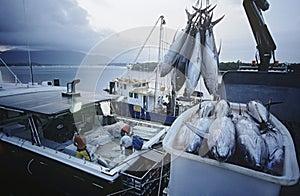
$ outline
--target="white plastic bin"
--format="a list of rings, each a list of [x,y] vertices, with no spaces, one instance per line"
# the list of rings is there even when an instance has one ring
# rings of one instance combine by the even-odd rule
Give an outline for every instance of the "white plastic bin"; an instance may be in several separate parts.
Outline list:
[[[199,106],[195,106],[182,114],[172,125],[163,141],[164,149],[171,154],[171,165],[170,170],[169,193],[170,196],[195,195],[278,195],[282,185],[289,186],[296,184],[299,178],[299,169],[296,157],[293,141],[286,127],[271,114],[270,120],[272,124],[276,124],[277,128],[282,132],[284,140],[285,152],[285,157],[282,176],[276,176],[229,163],[224,163],[208,158],[204,158],[198,155],[191,154],[184,151],[185,150],[174,146],[177,142],[174,142],[177,132],[182,131],[182,123],[188,121],[191,116],[196,114]],[[231,103],[232,108],[238,109],[240,104]],[[243,110],[246,105],[241,104]]]

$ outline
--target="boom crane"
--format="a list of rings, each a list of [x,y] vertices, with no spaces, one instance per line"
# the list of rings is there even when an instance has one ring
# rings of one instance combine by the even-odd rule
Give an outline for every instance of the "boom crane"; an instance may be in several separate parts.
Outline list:
[[[259,72],[260,71],[267,71],[269,66],[272,55],[275,61],[274,51],[276,50],[276,45],[264,21],[264,19],[262,15],[262,11],[265,11],[269,9],[269,4],[267,0],[244,0],[243,3],[244,8],[248,18],[254,36],[257,44],[257,48],[259,53],[260,63],[258,67]]]

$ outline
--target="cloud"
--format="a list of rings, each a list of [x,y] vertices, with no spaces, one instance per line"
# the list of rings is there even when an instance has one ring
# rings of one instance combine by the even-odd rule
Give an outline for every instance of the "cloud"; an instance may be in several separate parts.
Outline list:
[[[28,42],[31,50],[46,49],[62,49],[82,51],[87,51],[93,48],[98,43],[114,33],[120,33],[132,29],[153,25],[156,20],[160,15],[164,15],[167,23],[166,27],[176,30],[184,28],[186,21],[185,8],[192,11],[191,5],[195,5],[196,0],[124,0],[45,0],[41,1],[31,0],[9,0],[1,1],[0,14],[0,51],[6,50],[12,48],[25,48]],[[254,57],[256,49],[256,43],[246,15],[241,0],[211,0],[210,3],[217,6],[214,11],[214,20],[225,14],[225,18],[214,27],[217,46],[222,42],[221,61],[234,61],[239,60],[250,62]],[[277,46],[276,54],[280,61],[299,61],[299,45],[300,17],[298,17],[299,0],[290,0],[288,3],[284,2],[270,2],[270,9],[263,13],[265,20]],[[106,49],[117,48],[124,43],[113,43],[116,45],[109,45]],[[202,1],[204,5],[206,1]]]
[[[75,0],[56,0],[46,1],[24,0],[11,0],[9,1],[2,1],[0,9],[0,45],[8,47],[21,47],[28,44],[33,49],[50,49],[87,50],[93,46],[101,37],[101,35],[94,31],[89,24],[87,12],[79,6]]]

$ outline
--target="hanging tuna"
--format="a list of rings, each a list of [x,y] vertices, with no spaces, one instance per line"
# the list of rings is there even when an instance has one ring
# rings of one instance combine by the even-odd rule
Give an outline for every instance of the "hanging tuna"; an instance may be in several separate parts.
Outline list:
[[[161,71],[160,74],[162,78],[171,72],[172,76],[171,83],[174,91],[179,91],[185,83],[185,96],[190,97],[197,86],[201,75],[202,75],[206,87],[209,93],[217,97],[218,85],[218,75],[219,53],[216,49],[215,39],[213,32],[213,28],[223,17],[213,22],[211,13],[216,6],[212,7],[208,6],[204,9],[201,9],[202,5],[198,8],[192,7],[196,10],[195,13],[191,14],[186,10],[188,18],[187,24],[184,30],[171,45],[162,62],[158,63]],[[174,68],[174,71],[170,71]]]

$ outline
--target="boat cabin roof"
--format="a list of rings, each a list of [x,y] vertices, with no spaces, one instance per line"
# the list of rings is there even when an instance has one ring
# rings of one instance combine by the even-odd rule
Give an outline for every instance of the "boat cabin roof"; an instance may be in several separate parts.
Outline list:
[[[151,88],[145,88],[141,87],[139,88],[135,88],[131,91],[129,92],[139,94],[147,96],[154,96],[155,94],[154,95],[154,90],[149,89]]]
[[[137,85],[142,84],[140,85],[145,85],[149,83],[149,81],[143,80],[132,79],[126,78],[118,78],[113,81],[120,83],[119,84],[133,85]]]
[[[94,93],[84,92],[80,92],[80,96],[72,97],[62,96],[63,90],[38,91],[34,90],[36,91],[15,94],[11,94],[4,96],[0,96],[0,108],[7,108],[17,110],[24,112],[30,112],[42,114],[47,115],[55,115],[69,110],[73,107],[75,103],[79,103],[80,102],[82,106],[92,104],[96,102],[106,101],[111,100],[111,96],[103,95],[104,94],[98,95]]]

